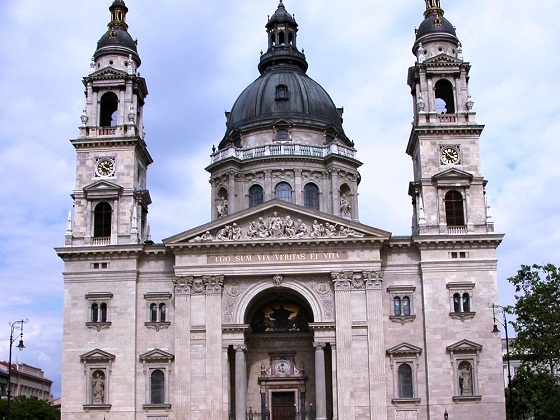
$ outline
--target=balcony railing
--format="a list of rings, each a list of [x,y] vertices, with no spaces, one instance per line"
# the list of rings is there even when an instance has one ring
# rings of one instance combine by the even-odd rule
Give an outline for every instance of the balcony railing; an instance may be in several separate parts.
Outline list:
[[[91,243],[93,246],[97,246],[110,245],[110,237],[93,237],[95,238],[91,238]]]
[[[211,155],[211,162],[214,163],[233,157],[242,160],[247,160],[255,158],[260,158],[270,156],[306,156],[322,158],[332,154],[343,156],[354,159],[356,159],[356,150],[342,145],[333,143],[325,146],[315,146],[292,143],[274,144],[254,147],[252,148],[239,148],[231,147],[216,152]]]
[[[454,235],[458,235],[467,234],[467,227],[465,226],[448,226],[447,229],[448,234]]]

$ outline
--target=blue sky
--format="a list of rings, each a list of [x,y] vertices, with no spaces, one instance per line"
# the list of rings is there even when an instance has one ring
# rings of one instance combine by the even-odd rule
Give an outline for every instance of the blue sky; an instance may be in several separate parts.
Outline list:
[[[53,393],[59,395],[62,330],[62,265],[52,248],[62,245],[74,182],[75,152],[68,140],[78,136],[79,117],[85,101],[81,79],[88,74],[90,58],[109,20],[109,0],[1,0],[0,5],[0,39],[4,40],[0,55],[0,177],[0,280],[3,287],[0,302],[0,359],[8,360],[9,322],[29,317],[25,332],[26,351],[16,354],[16,361],[41,367],[54,382]],[[486,125],[480,142],[483,173],[497,231],[507,235],[498,251],[500,304],[513,304],[513,290],[506,281],[522,264],[550,262],[560,264],[558,253],[560,241],[560,166],[555,159],[560,155],[560,48],[560,16],[557,2],[500,1],[474,0],[469,1],[441,0],[447,17],[456,27],[466,60],[472,64],[470,87],[478,122]],[[264,25],[277,6],[277,0],[202,0],[153,2],[148,0],[127,0],[129,32],[139,40],[138,49],[143,62],[139,70],[146,79],[150,93],[145,106],[146,141],[155,163],[148,170],[148,186],[153,200],[148,217],[155,242],[210,220],[209,176],[204,170],[213,144],[218,144],[225,131],[225,115],[241,91],[258,76],[257,67],[260,51],[268,47]],[[304,49],[309,63],[309,75],[327,90],[338,107],[345,107],[344,126],[347,135],[355,142],[361,162],[360,221],[400,236],[410,234],[411,206],[407,191],[412,175],[411,159],[405,152],[412,119],[412,101],[406,81],[408,67],[415,63],[411,52],[415,27],[421,23],[425,4],[420,0],[394,0],[387,2],[364,0],[285,0],[287,9],[299,22],[298,47]],[[490,331],[492,324],[490,311],[487,317]]]

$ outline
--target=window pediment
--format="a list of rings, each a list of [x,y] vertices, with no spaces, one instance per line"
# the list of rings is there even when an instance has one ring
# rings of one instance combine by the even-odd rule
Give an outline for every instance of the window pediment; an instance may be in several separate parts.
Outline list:
[[[139,357],[140,361],[147,363],[166,362],[170,362],[174,360],[174,355],[165,351],[158,349],[154,349],[140,355]]]
[[[118,197],[122,191],[122,187],[114,183],[105,180],[101,180],[93,183],[87,186],[83,189],[86,199],[107,198],[114,197]]]
[[[458,342],[447,347],[447,351],[451,353],[477,353],[481,352],[483,347],[482,345],[469,340],[464,339]]]
[[[420,355],[422,351],[421,348],[405,342],[402,343],[387,350],[386,349],[387,354],[394,357],[405,356],[412,356],[416,357]]]
[[[116,356],[100,349],[95,349],[80,356],[80,360],[85,363],[106,363],[114,361]]]
[[[434,175],[432,178],[432,180],[438,188],[452,187],[451,186],[455,187],[459,186],[468,187],[472,183],[473,179],[473,175],[467,172],[460,170],[456,168],[451,168]]]

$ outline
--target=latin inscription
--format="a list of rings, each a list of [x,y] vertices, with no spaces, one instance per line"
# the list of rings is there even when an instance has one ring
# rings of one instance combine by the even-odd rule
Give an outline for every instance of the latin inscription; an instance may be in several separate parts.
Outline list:
[[[207,255],[207,264],[224,264],[263,263],[290,262],[321,261],[325,261],[348,260],[348,251],[339,251],[337,252],[300,253],[270,254],[231,255]]]

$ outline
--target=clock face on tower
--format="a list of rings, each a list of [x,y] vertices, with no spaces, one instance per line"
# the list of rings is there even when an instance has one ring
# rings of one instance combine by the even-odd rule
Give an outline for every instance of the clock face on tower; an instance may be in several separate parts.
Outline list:
[[[115,170],[115,167],[113,159],[105,158],[98,160],[96,167],[96,172],[98,176],[103,177],[108,177],[113,175]]]
[[[459,150],[455,147],[450,146],[446,146],[441,149],[441,151],[440,158],[442,163],[446,165],[456,164],[459,160]]]

